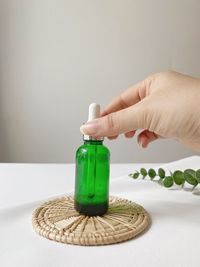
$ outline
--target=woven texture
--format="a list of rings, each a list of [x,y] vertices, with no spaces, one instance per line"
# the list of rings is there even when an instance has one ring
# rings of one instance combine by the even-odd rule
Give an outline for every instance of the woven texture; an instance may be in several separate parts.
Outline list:
[[[40,235],[51,240],[76,245],[103,245],[117,243],[130,239],[142,232],[150,224],[150,217],[143,207],[131,201],[117,197],[110,196],[109,207],[108,212],[102,216],[88,216],[80,215],[74,208],[74,200],[72,196],[64,197],[49,201],[45,203],[34,211],[32,221],[35,231]]]

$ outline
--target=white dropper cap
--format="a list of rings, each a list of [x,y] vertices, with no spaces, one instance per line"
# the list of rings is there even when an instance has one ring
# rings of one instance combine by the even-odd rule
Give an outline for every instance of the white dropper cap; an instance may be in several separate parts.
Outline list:
[[[86,122],[92,121],[90,120],[96,119],[100,117],[100,105],[96,103],[92,103],[89,105],[88,116],[88,121]],[[103,140],[103,137],[98,138],[94,138],[91,136],[85,135],[84,133],[83,139],[86,140]]]
[[[100,105],[96,103],[93,103],[89,105],[88,117],[88,121],[91,121],[92,120],[100,117]]]

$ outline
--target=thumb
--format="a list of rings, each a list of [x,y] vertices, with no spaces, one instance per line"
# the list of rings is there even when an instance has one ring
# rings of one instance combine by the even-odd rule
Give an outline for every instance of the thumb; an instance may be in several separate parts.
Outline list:
[[[94,137],[109,136],[113,136],[135,130],[145,128],[143,124],[144,124],[145,119],[145,102],[147,101],[142,101],[125,109],[119,110],[121,111],[114,112],[102,117],[88,122],[86,124],[82,125],[80,129],[83,134],[89,135]]]

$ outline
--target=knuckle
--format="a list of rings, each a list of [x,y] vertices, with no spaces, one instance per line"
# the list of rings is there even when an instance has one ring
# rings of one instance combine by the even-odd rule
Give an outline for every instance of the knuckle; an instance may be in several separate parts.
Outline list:
[[[154,111],[154,107],[151,106],[153,105],[148,105],[148,104],[144,107],[146,108],[142,110],[141,114],[142,114],[140,118],[140,127],[144,129],[148,129],[149,130],[154,131],[155,126],[154,124],[155,120],[153,118],[155,113]]]
[[[123,96],[121,94],[119,97],[120,108],[123,109],[127,108],[127,105],[125,101],[124,100]]]
[[[160,81],[169,81],[167,80],[175,74],[176,73],[172,70],[165,70],[167,71],[158,72],[151,75],[146,79],[147,83],[149,80],[151,84],[152,83],[159,80]]]
[[[157,79],[161,80],[163,82],[167,82],[175,73],[175,72],[171,70],[166,70],[168,71],[162,71],[164,72],[157,73]]]
[[[117,118],[116,113],[111,113],[106,116],[105,124],[105,128],[110,129],[108,130],[112,131],[113,134],[116,134],[118,131],[119,127]]]

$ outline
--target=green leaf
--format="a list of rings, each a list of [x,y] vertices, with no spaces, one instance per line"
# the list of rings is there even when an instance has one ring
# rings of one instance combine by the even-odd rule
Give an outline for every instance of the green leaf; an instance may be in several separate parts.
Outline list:
[[[200,182],[200,170],[199,168],[196,172],[196,179],[199,184]]]
[[[165,170],[161,168],[158,169],[158,174],[161,179],[164,179],[165,177]]]
[[[196,172],[194,170],[190,169],[186,169],[184,172],[184,179],[190,184],[194,186],[197,186],[198,182],[196,178]]]
[[[156,173],[154,169],[150,168],[148,172],[149,177],[152,179],[154,179],[156,175]]]
[[[140,171],[136,171],[133,173],[131,173],[128,175],[134,179],[136,179],[141,176],[140,175],[144,178],[148,175],[151,179],[152,180],[157,176],[159,176],[159,183],[168,188],[172,186],[173,186],[174,183],[183,187],[185,183],[186,182],[192,185],[192,191],[200,182],[200,169],[196,170],[196,171],[192,169],[187,169],[184,171],[178,170],[174,171],[174,173],[170,171],[170,175],[166,176],[165,170],[161,168],[158,169],[158,173],[152,168],[151,168],[148,170],[144,169],[146,168],[141,168]]]
[[[185,180],[184,177],[184,173],[182,171],[178,170],[177,170],[173,173],[173,177],[175,184],[180,185],[184,184]]]
[[[145,168],[141,168],[140,171],[140,172],[143,177],[143,178],[147,176],[147,170]]]
[[[139,172],[136,172],[132,174],[132,178],[137,179],[139,176]]]
[[[163,181],[163,185],[168,188],[172,186],[173,186],[173,180],[172,176],[166,176]]]

